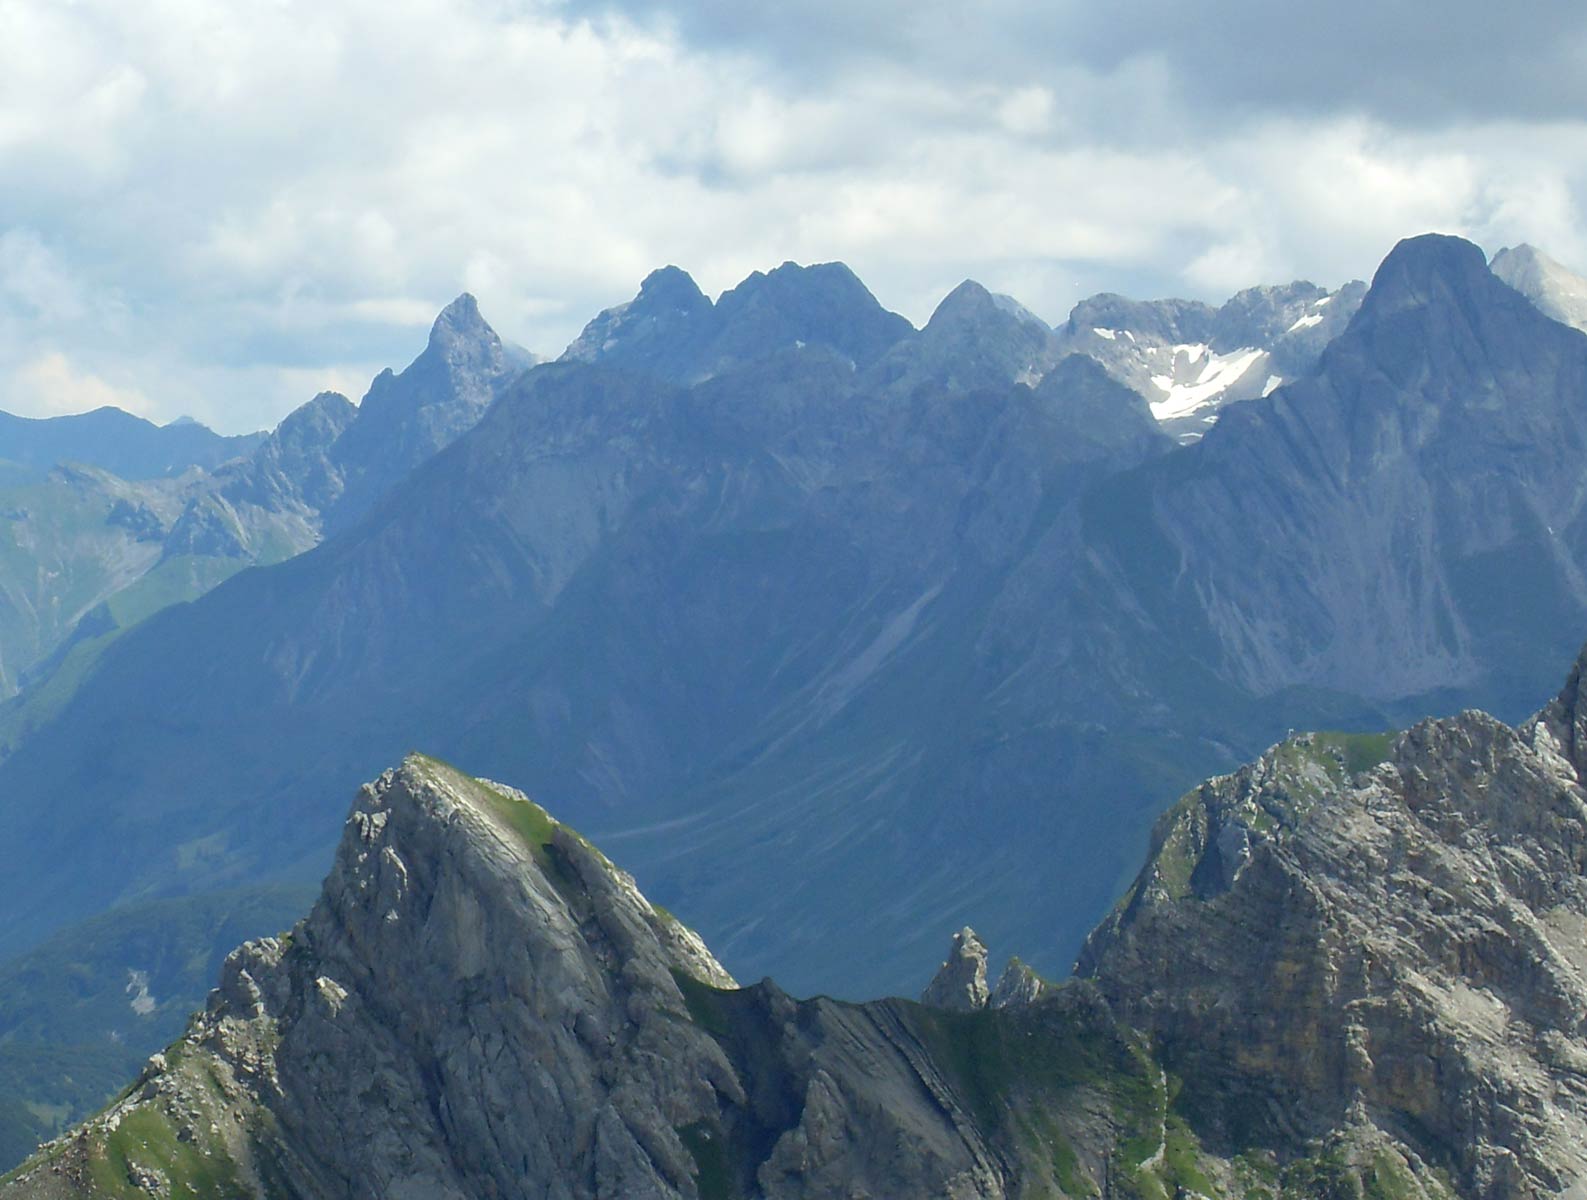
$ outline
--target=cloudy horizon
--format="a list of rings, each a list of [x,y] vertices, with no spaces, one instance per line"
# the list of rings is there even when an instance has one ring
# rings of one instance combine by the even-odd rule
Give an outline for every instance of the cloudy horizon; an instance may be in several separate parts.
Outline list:
[[[1329,287],[1369,274],[1398,238],[1432,230],[1470,236],[1487,250],[1529,241],[1573,268],[1587,265],[1580,207],[1587,181],[1587,82],[1573,67],[1587,46],[1587,12],[1550,2],[1508,11],[1450,4],[1432,26],[1409,6],[1353,3],[1275,17],[1253,2],[1058,4],[797,0],[763,13],[718,0],[639,5],[621,0],[337,0],[233,6],[199,0],[116,6],[107,0],[0,0],[0,165],[0,409],[38,416],[114,403],[162,421],[187,413],[227,433],[265,427],[325,387],[359,398],[376,370],[411,360],[437,310],[467,289],[503,337],[554,356],[598,309],[628,299],[651,268],[675,262],[713,295],[783,261],[846,261],[884,304],[918,323],[964,277],[1014,296],[1051,323],[1094,291],[1221,300],[1244,286],[1306,278]]]

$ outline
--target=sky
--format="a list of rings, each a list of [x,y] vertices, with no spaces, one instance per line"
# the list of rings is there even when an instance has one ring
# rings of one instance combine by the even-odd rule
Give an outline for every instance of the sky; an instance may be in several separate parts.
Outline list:
[[[1431,230],[1468,235],[1489,251],[1527,240],[1577,270],[1587,266],[1587,6],[1573,3],[1376,0],[1288,6],[1265,1],[789,0],[651,0],[0,0],[0,410],[43,416],[115,404],[162,422],[189,414],[226,433],[262,428],[327,387],[360,399],[373,373],[417,355],[438,309],[466,289],[504,338],[554,357],[599,309],[627,300],[654,266],[681,265],[712,295],[783,261],[847,261],[885,305],[922,324],[940,298],[965,277],[1014,296],[1052,323],[1094,291],[1221,300],[1244,286],[1306,278],[1328,286],[1369,275],[1398,238]]]

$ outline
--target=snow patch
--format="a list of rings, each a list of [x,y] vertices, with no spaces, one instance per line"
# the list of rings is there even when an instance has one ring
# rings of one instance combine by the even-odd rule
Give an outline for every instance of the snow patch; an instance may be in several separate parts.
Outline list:
[[[1284,382],[1281,376],[1273,375],[1269,375],[1264,385],[1261,395],[1265,397],[1269,395]]]
[[[1117,334],[1115,330],[1100,328],[1093,328],[1092,332],[1097,336],[1110,341],[1116,340]]]
[[[1243,348],[1226,355],[1210,352],[1205,345],[1175,346],[1172,373],[1152,375],[1152,383],[1164,394],[1164,398],[1150,403],[1152,414],[1159,420],[1183,417],[1217,400],[1222,394],[1239,381],[1267,353],[1259,348]],[[1198,373],[1191,370],[1204,356],[1206,360]]]
[[[1335,297],[1331,295],[1328,295],[1314,302],[1315,307],[1320,308],[1329,304]]]
[[[1291,333],[1320,324],[1323,318],[1319,312],[1299,317],[1286,331]]]

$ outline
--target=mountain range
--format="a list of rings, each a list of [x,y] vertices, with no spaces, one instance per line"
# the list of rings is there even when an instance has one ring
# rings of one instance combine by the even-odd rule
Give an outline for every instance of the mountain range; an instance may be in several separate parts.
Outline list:
[[[1096,918],[1129,883],[1153,820],[1176,793],[1300,727],[1377,730],[1474,704],[1516,721],[1536,705],[1587,623],[1580,461],[1587,339],[1539,311],[1560,276],[1502,280],[1469,242],[1430,236],[1401,243],[1365,289],[1258,288],[1220,308],[1095,299],[1057,331],[973,283],[954,290],[922,330],[885,311],[846,267],[784,265],[710,301],[675,267],[653,273],[630,304],[600,314],[558,362],[526,369],[464,298],[445,312],[416,364],[378,379],[361,407],[320,396],[239,462],[212,466],[162,534],[195,560],[266,561],[255,528],[293,529],[292,556],[111,629],[63,671],[69,653],[0,712],[9,745],[0,767],[0,965],[59,963],[81,922],[113,920],[128,946],[176,918],[193,932],[187,967],[152,992],[173,1016],[238,930],[219,917],[246,902],[261,931],[289,926],[335,845],[341,812],[327,802],[417,745],[556,801],[559,811],[630,865],[649,893],[699,927],[733,973],[846,996],[913,990],[932,967],[942,931],[971,923],[1048,974],[1062,974]],[[1213,425],[1166,425],[1141,370],[1222,400]],[[1209,365],[1260,350],[1239,375],[1152,365],[1202,345]],[[114,995],[153,964],[128,959],[89,973]]]

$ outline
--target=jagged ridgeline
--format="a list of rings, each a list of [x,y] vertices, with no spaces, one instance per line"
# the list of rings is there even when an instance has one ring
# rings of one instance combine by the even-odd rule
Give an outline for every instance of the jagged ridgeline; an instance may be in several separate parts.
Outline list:
[[[923,1003],[795,1001],[769,981],[739,989],[694,933],[642,897],[629,876],[520,793],[416,755],[361,790],[318,904],[290,934],[248,943],[229,957],[207,1007],[106,1112],[45,1149],[0,1184],[0,1196],[547,1197],[1478,1197],[1580,1196],[1587,1187],[1587,678],[1580,660],[1559,698],[1517,729],[1477,712],[1422,723],[1399,737],[1300,735],[1190,793],[1159,822],[1145,870],[1086,945],[1075,980],[1045,985],[1016,963],[988,990],[985,946],[966,929]]]

